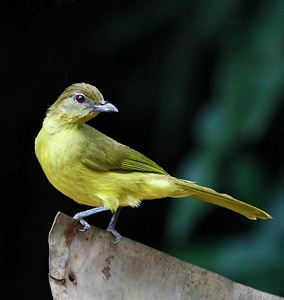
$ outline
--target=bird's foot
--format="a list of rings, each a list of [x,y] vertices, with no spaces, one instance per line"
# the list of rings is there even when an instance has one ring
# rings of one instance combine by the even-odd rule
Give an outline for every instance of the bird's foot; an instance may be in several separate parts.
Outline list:
[[[110,232],[114,235],[115,239],[116,240],[112,243],[115,244],[116,244],[120,242],[122,238],[122,237],[116,230],[112,225],[111,227],[111,223],[107,228],[106,230]]]
[[[80,229],[78,230],[84,232],[90,229],[90,225],[83,219],[82,213],[78,212],[80,213],[75,214],[73,218],[76,220],[81,221],[79,222],[83,225],[83,229]]]
[[[90,225],[83,219],[91,215],[104,211],[108,210],[108,208],[104,206],[99,206],[101,207],[97,207],[75,214],[73,218],[76,220],[81,221],[79,222],[83,225],[83,229],[78,229],[81,231],[88,231],[86,230],[90,229]],[[116,212],[113,213],[111,220],[106,230],[112,233],[115,237],[116,238],[114,244],[115,244],[119,243],[122,238],[122,236],[115,230],[115,226],[121,209],[121,207],[119,207]]]
[[[83,229],[78,229],[81,231],[88,231],[86,230],[90,229],[90,225],[83,219],[94,214],[104,211],[108,210],[109,209],[103,206],[99,206],[101,207],[97,207],[84,211],[80,212],[76,214],[75,214],[73,218],[79,221],[83,225]]]

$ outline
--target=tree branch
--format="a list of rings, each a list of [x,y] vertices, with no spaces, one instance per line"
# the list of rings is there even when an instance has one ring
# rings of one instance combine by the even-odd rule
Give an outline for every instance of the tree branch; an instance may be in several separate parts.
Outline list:
[[[234,282],[220,275],[182,261],[166,254],[131,240],[125,238],[118,244],[112,244],[113,236],[108,232],[92,226],[86,233],[78,230],[81,225],[74,219],[59,212],[55,219],[49,235],[49,282],[54,300],[71,299],[181,299],[257,299],[274,300],[283,298],[268,294]]]

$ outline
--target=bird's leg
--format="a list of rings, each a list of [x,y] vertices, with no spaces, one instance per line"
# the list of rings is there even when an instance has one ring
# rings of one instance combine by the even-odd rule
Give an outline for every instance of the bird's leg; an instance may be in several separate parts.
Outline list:
[[[122,236],[116,231],[115,226],[119,215],[121,210],[121,207],[118,207],[118,209],[113,214],[110,222],[106,230],[110,232],[114,235],[116,239],[114,243],[115,244],[117,244],[122,238]]]
[[[108,210],[110,210],[104,206],[99,206],[101,207],[97,207],[75,214],[73,218],[79,221],[84,227],[79,231],[87,231],[90,227],[90,225],[83,219],[91,215]]]

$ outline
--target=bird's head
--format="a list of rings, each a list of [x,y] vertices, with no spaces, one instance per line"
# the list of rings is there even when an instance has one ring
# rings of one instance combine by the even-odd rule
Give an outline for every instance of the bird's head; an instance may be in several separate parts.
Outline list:
[[[118,111],[116,107],[110,103],[104,100],[103,96],[96,87],[86,83],[75,83],[65,89],[54,104],[50,106],[48,110],[47,115],[51,115],[67,122],[81,124],[97,116],[101,112],[116,112]]]

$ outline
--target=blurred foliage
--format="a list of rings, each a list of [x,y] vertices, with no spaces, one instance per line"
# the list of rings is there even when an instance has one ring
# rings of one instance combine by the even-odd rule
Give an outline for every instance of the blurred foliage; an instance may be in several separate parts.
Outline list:
[[[218,11],[219,4],[223,5],[226,1],[215,1],[211,3],[215,19],[208,24],[210,31],[205,27],[204,19],[196,17],[196,29],[198,33],[194,38],[201,37],[210,32],[211,39],[219,38],[215,42],[218,48],[218,61],[214,67],[212,79],[212,92],[207,102],[197,111],[195,120],[189,129],[195,139],[196,145],[185,154],[176,173],[180,178],[191,178],[203,185],[214,186],[219,190],[226,186],[227,191],[256,206],[264,208],[271,213],[274,218],[272,222],[255,224],[242,234],[236,233],[200,241],[190,244],[188,237],[196,235],[196,229],[209,213],[216,208],[186,199],[171,202],[167,226],[166,238],[170,253],[185,260],[215,271],[232,279],[265,291],[283,295],[284,278],[282,277],[284,262],[282,254],[283,248],[284,224],[283,213],[284,209],[283,144],[284,115],[283,110],[283,78],[284,64],[283,39],[284,35],[283,2],[279,1],[268,2],[259,9],[252,20],[244,26],[239,26],[236,34],[224,36],[223,28],[218,32],[220,20],[230,20],[233,10]],[[261,148],[261,138],[269,141],[273,140],[273,147],[278,156],[275,166],[267,166]],[[179,86],[179,95],[187,97],[188,86]],[[276,126],[275,132],[270,132],[270,126]],[[176,115],[173,106],[170,111],[172,115]],[[212,218],[211,222],[223,222]],[[207,226],[215,226],[207,222]],[[225,221],[221,226],[227,226]],[[241,218],[235,222],[242,222]],[[278,123],[273,124],[276,118]]]
[[[19,248],[16,239],[6,231],[8,245],[3,262],[8,265],[10,275],[2,281],[13,289],[15,280],[22,284],[19,293],[27,295],[26,299],[43,299],[47,294],[47,258],[46,238],[57,210],[71,215],[78,212],[78,206],[55,190],[47,181],[34,157],[34,139],[39,129],[46,109],[66,86],[74,82],[84,81],[96,85],[108,100],[117,106],[120,113],[97,118],[92,124],[115,139],[136,149],[147,155],[175,176],[191,180],[259,207],[272,215],[274,220],[253,222],[228,210],[191,199],[168,199],[144,203],[136,210],[125,208],[118,223],[118,229],[122,234],[239,282],[261,290],[284,296],[283,258],[284,208],[284,105],[283,101],[284,57],[284,1],[211,0],[97,1],[81,0],[31,1],[7,2],[7,10],[2,9],[1,63],[4,76],[2,80],[2,98],[10,101],[1,101],[3,115],[1,121],[7,130],[2,132],[3,141],[13,147],[2,147],[1,171],[7,187],[9,182],[17,182],[17,188],[9,198],[7,211],[12,211],[14,219],[21,223],[21,240],[27,244],[16,256],[9,250]],[[89,221],[96,226],[101,219],[107,224],[106,215],[97,215]],[[33,291],[29,285],[30,276],[36,280]],[[4,214],[6,224],[10,224],[10,214]],[[14,257],[21,260],[20,267]],[[19,274],[12,273],[15,268]]]

